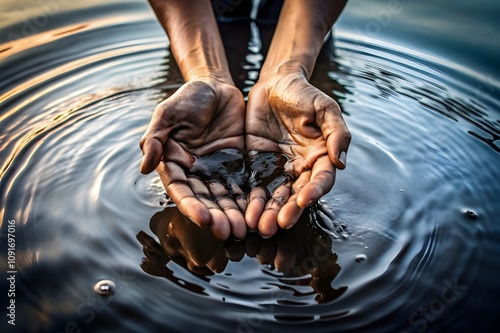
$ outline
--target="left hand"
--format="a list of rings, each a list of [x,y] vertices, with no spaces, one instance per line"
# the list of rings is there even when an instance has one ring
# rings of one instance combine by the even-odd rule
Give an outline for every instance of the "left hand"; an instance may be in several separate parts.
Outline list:
[[[297,177],[293,184],[291,182],[278,187],[269,199],[263,187],[257,187],[250,193],[245,219],[249,229],[258,229],[265,238],[275,234],[279,228],[289,228],[297,222],[304,209],[316,202],[334,186],[336,169],[345,169],[346,156],[351,136],[343,119],[339,105],[331,98],[310,84],[303,73],[282,68],[263,78],[252,88],[249,95],[246,114],[246,142],[248,151],[271,151],[284,153],[290,159],[285,166],[286,171]]]

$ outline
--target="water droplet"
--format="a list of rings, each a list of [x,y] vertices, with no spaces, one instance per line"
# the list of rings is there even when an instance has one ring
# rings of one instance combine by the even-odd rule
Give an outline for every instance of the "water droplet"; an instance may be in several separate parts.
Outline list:
[[[113,294],[116,288],[116,286],[114,282],[110,280],[102,280],[98,282],[97,282],[94,287],[94,291],[98,294],[102,296],[109,296]]]
[[[400,192],[403,192],[403,189],[400,189]]]
[[[366,260],[367,259],[366,255],[362,254],[360,254],[356,256],[355,261],[359,263],[360,262],[362,262]]]
[[[477,215],[475,212],[469,209],[468,209],[464,211],[464,213],[469,219],[473,220],[477,219],[478,216]]]
[[[222,301],[225,302],[225,297],[224,298],[223,296]]]

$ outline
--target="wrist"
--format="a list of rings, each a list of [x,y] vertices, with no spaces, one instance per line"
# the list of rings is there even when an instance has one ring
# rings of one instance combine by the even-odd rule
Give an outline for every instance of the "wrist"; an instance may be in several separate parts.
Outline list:
[[[266,79],[270,77],[277,76],[296,75],[300,75],[308,79],[309,75],[306,65],[302,61],[296,60],[288,60],[280,62],[273,64],[264,64],[261,71],[260,75],[260,79]]]
[[[187,82],[192,81],[196,81],[213,82],[231,85],[235,86],[230,74],[223,70],[218,68],[212,68],[205,66],[196,66],[189,69],[184,73],[184,77]]]

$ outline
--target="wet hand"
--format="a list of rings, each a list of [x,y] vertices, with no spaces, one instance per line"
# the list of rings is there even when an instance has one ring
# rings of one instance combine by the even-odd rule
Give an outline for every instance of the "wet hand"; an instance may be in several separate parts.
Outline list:
[[[310,84],[302,73],[282,70],[259,80],[249,94],[246,115],[246,142],[248,151],[263,151],[280,152],[286,155],[289,159],[285,166],[286,171],[297,178],[292,182],[285,182],[274,190],[270,195],[260,186],[253,189],[250,194],[245,217],[249,229],[258,229],[264,237],[269,237],[276,233],[280,227],[285,229],[294,225],[306,207],[310,206],[330,190],[334,184],[336,169],[345,169],[346,155],[351,137],[340,111],[338,104],[328,96]]]
[[[246,235],[246,226],[243,214],[246,207],[246,200],[240,200],[244,195],[238,185],[230,180],[224,183],[213,181],[208,183],[195,176],[185,174],[192,168],[197,156],[202,156],[225,148],[244,149],[244,121],[245,107],[242,94],[234,85],[215,79],[208,79],[187,82],[171,96],[156,107],[149,126],[140,142],[140,146],[144,155],[140,168],[141,172],[146,174],[156,169],[169,197],[175,202],[182,213],[199,226],[210,227],[217,238],[224,240],[232,234],[239,239]]]

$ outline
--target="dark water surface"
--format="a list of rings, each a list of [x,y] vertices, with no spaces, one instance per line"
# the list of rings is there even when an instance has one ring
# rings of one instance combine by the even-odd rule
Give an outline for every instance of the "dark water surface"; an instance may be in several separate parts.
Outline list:
[[[208,232],[195,228],[168,202],[156,173],[146,176],[139,174],[140,151],[137,145],[157,103],[172,94],[183,82],[172,61],[164,34],[145,2],[87,2],[79,4],[62,1],[2,2],[0,32],[0,188],[2,295],[1,332],[263,332],[275,331],[314,332],[494,332],[499,323],[497,305],[500,294],[500,148],[499,47],[498,2],[400,1],[396,12],[385,1],[351,1],[336,27],[334,45],[319,59],[312,82],[338,100],[353,136],[346,171],[339,172],[334,189],[304,215],[297,226],[266,241],[253,233],[242,242],[217,243]],[[254,82],[262,60],[260,27],[251,25],[239,79],[245,92]],[[15,297],[8,296],[8,235],[15,234]],[[117,284],[113,296],[101,297],[94,292],[94,285],[105,278]],[[6,307],[15,299],[16,326],[7,324]]]

